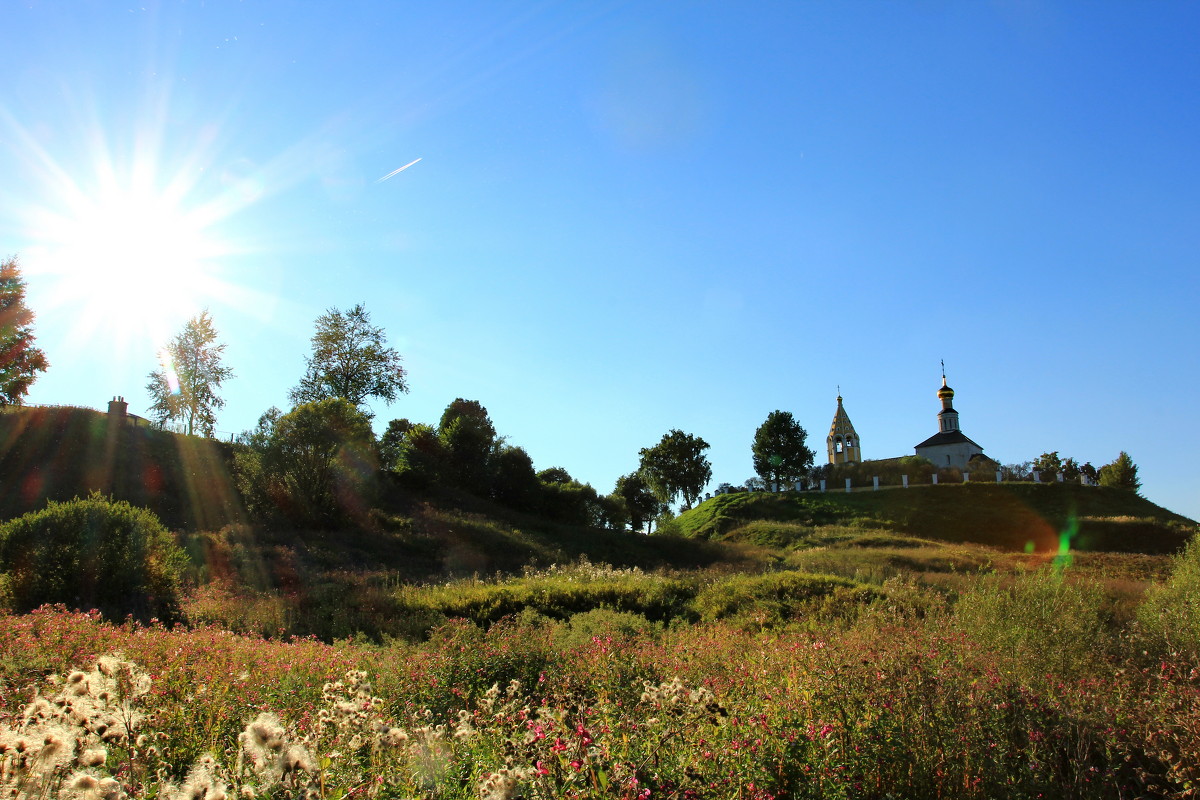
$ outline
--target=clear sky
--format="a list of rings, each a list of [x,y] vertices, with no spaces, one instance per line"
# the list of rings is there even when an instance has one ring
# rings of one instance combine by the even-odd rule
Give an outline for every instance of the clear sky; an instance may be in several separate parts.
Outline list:
[[[604,493],[671,427],[709,442],[714,484],[751,477],[751,436],[772,409],[792,411],[822,459],[839,387],[868,459],[904,455],[935,431],[942,358],[965,433],[1002,463],[1030,460],[1050,449],[1099,466],[1128,450],[1151,500],[1200,519],[1200,427],[1197,423],[1200,229],[1200,4],[1175,2],[454,2],[143,2],[7,0],[0,5],[0,256],[19,256],[51,369],[36,382],[27,401],[103,407],[117,393],[144,415],[158,347],[200,308],[209,307],[234,370],[216,426],[227,435],[250,427],[300,379],[317,315],[363,302],[404,357],[413,391],[391,406],[375,406],[377,430],[397,416],[433,423],[456,396],[482,401],[509,442],[527,448],[537,468],[561,466]]]

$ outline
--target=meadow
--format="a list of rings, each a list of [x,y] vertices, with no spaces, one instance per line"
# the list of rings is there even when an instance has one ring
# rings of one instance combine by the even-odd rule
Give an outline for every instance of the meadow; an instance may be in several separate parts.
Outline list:
[[[663,573],[581,564],[507,578],[393,587],[396,603],[425,623],[411,637],[331,641],[234,633],[219,625],[118,624],[58,607],[0,617],[3,781],[15,797],[56,797],[701,798],[801,798],[1192,797],[1200,784],[1200,547],[1193,545],[1180,557],[1096,555],[1067,562],[992,552],[993,564],[981,572],[933,571],[859,580],[785,570],[754,575],[715,570]],[[931,564],[956,552],[932,541],[905,548]],[[874,548],[845,539],[843,567]],[[920,574],[959,577],[926,582]]]

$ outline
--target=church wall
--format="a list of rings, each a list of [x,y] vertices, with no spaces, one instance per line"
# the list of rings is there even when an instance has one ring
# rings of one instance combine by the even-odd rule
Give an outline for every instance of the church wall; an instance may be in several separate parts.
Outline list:
[[[937,445],[916,449],[916,455],[929,459],[938,468],[949,467],[966,468],[970,459],[974,455],[983,453],[983,448],[963,442],[947,445]]]

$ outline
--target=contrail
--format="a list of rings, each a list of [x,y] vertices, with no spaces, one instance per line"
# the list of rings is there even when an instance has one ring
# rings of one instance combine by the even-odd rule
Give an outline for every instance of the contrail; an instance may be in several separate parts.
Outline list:
[[[391,172],[375,181],[377,183],[383,182],[422,160],[420,157],[413,161]]]

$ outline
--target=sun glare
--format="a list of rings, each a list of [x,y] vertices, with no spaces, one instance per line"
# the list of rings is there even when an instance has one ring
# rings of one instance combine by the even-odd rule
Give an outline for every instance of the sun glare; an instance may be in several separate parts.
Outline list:
[[[25,203],[10,210],[27,243],[18,254],[27,275],[39,284],[42,303],[70,328],[60,331],[66,344],[88,351],[98,339],[135,357],[158,351],[190,317],[205,308],[232,306],[252,313],[265,304],[256,293],[227,279],[230,257],[246,251],[221,234],[229,218],[261,197],[256,175],[236,175],[213,169],[210,137],[200,136],[192,148],[167,155],[162,128],[151,122],[127,138],[132,145],[115,153],[98,123],[78,137],[82,147],[64,161],[63,154],[53,156],[34,135],[0,110],[0,118],[24,151],[31,173]]]
[[[85,337],[91,329],[105,329],[119,339],[132,340],[146,338],[159,345],[181,321],[209,303],[218,292],[214,260],[225,250],[208,228],[201,209],[184,207],[183,193],[171,188],[159,189],[148,179],[121,181],[112,175],[90,191],[76,184],[66,193],[64,209],[43,212],[39,239],[44,243],[39,265],[40,271],[54,277],[54,303],[79,307],[78,326]]]

